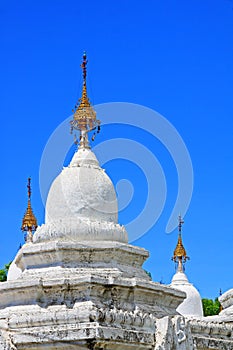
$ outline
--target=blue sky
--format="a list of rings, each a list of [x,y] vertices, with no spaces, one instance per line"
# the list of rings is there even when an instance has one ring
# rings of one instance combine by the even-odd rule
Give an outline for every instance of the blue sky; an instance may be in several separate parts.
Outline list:
[[[140,104],[156,110],[170,121],[184,140],[191,156],[194,172],[194,190],[192,200],[185,218],[183,238],[187,253],[191,258],[186,267],[187,275],[199,290],[203,297],[216,297],[220,288],[224,291],[233,287],[232,271],[233,223],[233,166],[232,162],[233,140],[233,2],[229,0],[154,1],[90,1],[84,2],[71,0],[23,1],[0,2],[0,38],[1,52],[0,59],[1,169],[1,225],[0,266],[13,258],[23,238],[20,227],[26,204],[26,178],[31,175],[33,188],[32,203],[40,225],[44,219],[44,211],[39,188],[39,168],[41,156],[46,143],[54,129],[69,116],[81,90],[80,62],[83,50],[87,51],[89,60],[88,73],[88,91],[93,104],[112,102],[127,102]],[[135,139],[150,149],[160,161],[168,184],[168,193],[165,208],[158,221],[148,233],[134,243],[149,250],[151,255],[144,267],[152,273],[153,280],[169,283],[174,271],[174,265],[171,258],[177,239],[177,231],[166,235],[165,228],[177,193],[177,177],[174,165],[163,146],[149,135],[137,130],[132,131],[122,127],[111,128],[105,127],[96,141],[117,136]],[[135,196],[130,206],[120,214],[120,222],[124,224],[142,207],[146,189],[142,172],[130,162],[117,160],[107,163],[105,167],[115,184],[122,177],[134,182]]]

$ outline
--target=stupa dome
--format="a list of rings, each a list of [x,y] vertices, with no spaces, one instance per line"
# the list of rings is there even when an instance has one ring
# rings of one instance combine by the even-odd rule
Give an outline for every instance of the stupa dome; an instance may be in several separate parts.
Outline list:
[[[117,199],[114,187],[109,177],[99,165],[97,158],[91,150],[87,148],[79,148],[73,157],[69,166],[64,168],[54,181],[49,192],[46,205],[45,224],[38,228],[34,235],[33,242],[39,242],[58,238],[60,239],[95,240],[112,240],[116,241],[127,242],[127,234],[124,228],[118,224],[118,210]]]
[[[186,297],[182,303],[178,306],[177,311],[184,316],[203,316],[203,314],[202,301],[199,293],[195,287],[189,282],[185,273],[184,272],[180,272],[178,271],[173,277],[171,284],[171,287],[185,292],[186,293]]]
[[[116,195],[113,184],[105,172],[100,166],[93,152],[87,149],[79,149],[75,154],[69,166],[65,167],[53,183],[49,192],[46,205],[46,213],[45,222],[48,223],[53,222],[65,217],[71,221],[77,217],[90,218],[94,220],[107,221],[117,223],[118,217],[118,209]]]

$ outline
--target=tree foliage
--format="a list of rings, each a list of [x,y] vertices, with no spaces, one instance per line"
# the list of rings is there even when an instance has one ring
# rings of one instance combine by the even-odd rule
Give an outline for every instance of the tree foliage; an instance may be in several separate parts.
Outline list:
[[[149,277],[151,281],[152,279],[152,275],[149,271],[145,270],[144,270]]]
[[[221,305],[217,298],[214,299],[216,300],[209,299],[203,298],[205,299],[202,299],[203,310],[204,316],[207,316],[218,315],[221,310]]]
[[[9,268],[11,264],[11,262],[9,262],[9,263],[5,265],[3,269],[0,269],[0,282],[3,282],[7,280],[7,275]]]

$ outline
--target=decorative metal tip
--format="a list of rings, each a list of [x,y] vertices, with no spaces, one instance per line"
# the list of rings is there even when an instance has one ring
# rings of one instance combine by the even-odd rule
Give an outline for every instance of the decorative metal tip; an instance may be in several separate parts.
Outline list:
[[[88,62],[86,54],[84,50],[83,57],[81,66],[83,75],[83,82],[82,95],[75,107],[73,114],[73,119],[70,123],[71,127],[71,133],[76,130],[78,130],[80,135],[79,148],[85,148],[89,149],[90,147],[88,137],[88,133],[93,131],[98,128],[97,134],[100,130],[100,121],[96,119],[96,113],[91,104],[87,94],[86,80],[87,72],[87,64]],[[77,138],[74,143],[77,144]],[[96,137],[93,135],[95,137],[91,137],[92,140]]]
[[[81,66],[81,67],[83,71],[83,84],[86,84],[87,68],[86,67],[88,62],[87,59],[86,52],[84,52],[83,55],[83,60]]]
[[[184,223],[184,220],[182,218],[181,213],[178,218],[178,223],[179,221],[178,228],[180,234],[182,231],[182,227]]]
[[[33,212],[31,205],[31,179],[29,176],[28,181],[27,187],[28,193],[28,203],[26,211],[24,216],[22,220],[22,224],[21,229],[23,232],[26,232],[26,241],[28,242],[32,242],[32,232],[34,232],[38,226],[37,224],[37,220]]]
[[[189,258],[186,253],[182,240],[182,234],[181,236],[182,228],[183,223],[184,225],[184,221],[181,216],[182,215],[179,215],[178,220],[179,224],[178,225],[178,233],[179,231],[178,237],[178,241],[175,249],[173,255],[172,260],[177,263],[178,263],[178,271],[182,272],[183,270],[182,264],[186,262]]]
[[[30,201],[31,195],[31,177],[29,177],[28,180],[27,188],[28,190],[28,198]]]

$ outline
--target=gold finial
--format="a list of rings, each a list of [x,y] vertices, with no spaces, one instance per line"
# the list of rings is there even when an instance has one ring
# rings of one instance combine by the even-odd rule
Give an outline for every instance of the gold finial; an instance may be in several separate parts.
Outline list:
[[[37,224],[37,220],[33,212],[31,205],[31,179],[29,176],[28,181],[27,187],[28,191],[28,202],[27,209],[23,218],[22,223],[21,229],[23,232],[27,232],[26,239],[27,242],[32,242],[32,234],[36,229],[38,225]]]
[[[179,220],[178,229],[179,233],[178,237],[178,241],[175,249],[173,255],[172,260],[177,263],[178,263],[178,271],[183,272],[183,263],[185,263],[189,258],[186,253],[186,251],[183,245],[181,233],[182,233],[182,225],[184,224],[184,220],[182,219],[181,215],[179,215],[178,220]]]
[[[85,51],[83,55],[83,60],[81,66],[83,73],[83,82],[82,95],[78,103],[75,107],[73,116],[73,120],[70,122],[71,126],[71,134],[74,130],[78,130],[80,133],[79,142],[79,148],[90,148],[89,144],[88,135],[89,132],[94,131],[92,136],[92,140],[94,140],[96,133],[99,133],[100,129],[100,121],[96,119],[96,113],[90,103],[87,93],[86,81],[87,71],[87,63],[88,63]],[[75,143],[76,145],[78,142],[75,136]]]

